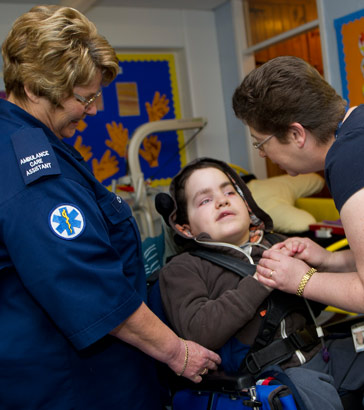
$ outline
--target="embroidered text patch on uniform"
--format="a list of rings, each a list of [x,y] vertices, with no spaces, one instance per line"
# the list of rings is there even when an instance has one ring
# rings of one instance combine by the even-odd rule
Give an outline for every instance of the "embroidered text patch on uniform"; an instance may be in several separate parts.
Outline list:
[[[44,176],[56,175],[60,174],[60,170],[58,162],[52,147],[47,137],[42,129],[38,128],[22,128],[11,136],[12,142],[14,149],[22,175],[25,184],[29,184]]]
[[[76,206],[69,204],[63,204],[58,206],[50,213],[49,222],[51,228],[54,233],[58,236],[64,239],[70,240],[75,238],[81,234],[85,226],[85,220],[83,214]]]

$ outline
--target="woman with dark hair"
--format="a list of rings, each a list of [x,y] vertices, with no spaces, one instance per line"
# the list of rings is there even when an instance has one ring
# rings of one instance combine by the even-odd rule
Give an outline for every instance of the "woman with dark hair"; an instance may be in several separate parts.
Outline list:
[[[364,312],[364,171],[363,163],[364,149],[364,104],[345,110],[346,103],[312,66],[298,57],[282,56],[269,61],[247,75],[235,92],[233,98],[233,107],[237,116],[249,126],[254,146],[262,157],[268,157],[291,175],[324,170],[326,180],[340,215],[350,249],[332,253],[325,250],[309,239],[292,238],[267,250],[260,261],[257,269],[259,280],[266,285],[351,311]],[[284,253],[278,251],[285,247]],[[288,248],[290,255],[285,255]]]

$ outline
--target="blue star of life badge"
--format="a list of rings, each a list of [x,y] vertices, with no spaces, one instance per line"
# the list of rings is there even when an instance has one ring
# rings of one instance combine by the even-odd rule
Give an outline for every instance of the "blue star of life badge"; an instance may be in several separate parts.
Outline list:
[[[75,238],[81,234],[85,226],[85,220],[82,211],[75,206],[70,204],[63,204],[56,207],[50,214],[49,219],[49,223],[52,231],[58,236],[66,240],[70,240]]]

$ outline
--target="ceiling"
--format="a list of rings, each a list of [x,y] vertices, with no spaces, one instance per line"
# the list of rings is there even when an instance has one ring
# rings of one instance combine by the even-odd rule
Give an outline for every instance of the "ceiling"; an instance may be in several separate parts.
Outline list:
[[[139,7],[152,8],[187,9],[212,10],[222,4],[226,2],[226,0],[98,0],[97,3],[100,6],[116,6]]]
[[[84,13],[93,7],[97,6],[104,7],[134,7],[155,8],[178,9],[210,10],[211,11],[229,0],[57,0],[53,1],[47,1],[46,4],[58,4],[77,8]],[[38,4],[35,0],[0,0],[0,3],[10,3],[27,4],[31,5]]]

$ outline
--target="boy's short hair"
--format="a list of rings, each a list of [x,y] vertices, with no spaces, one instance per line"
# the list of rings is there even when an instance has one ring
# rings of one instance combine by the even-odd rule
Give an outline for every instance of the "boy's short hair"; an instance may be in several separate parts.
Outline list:
[[[189,223],[187,208],[187,200],[185,190],[185,186],[188,179],[194,171],[201,169],[210,168],[215,168],[219,170],[225,174],[230,180],[231,178],[226,172],[223,167],[218,164],[219,163],[210,162],[207,160],[202,160],[202,161],[188,165],[182,170],[180,174],[175,177],[174,182],[175,200],[177,205],[176,218],[175,222],[182,225]]]
[[[297,122],[313,134],[318,143],[326,143],[335,132],[345,113],[346,102],[336,92],[333,87],[327,83],[316,69],[300,58],[291,56],[282,56],[270,60],[252,71],[246,76],[241,84],[235,91],[233,97],[233,107],[235,115],[257,131],[266,134],[273,134],[282,143],[287,143],[287,134],[292,123]]]

